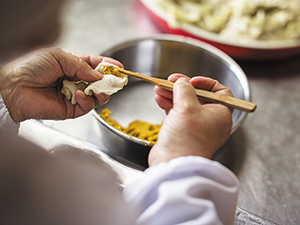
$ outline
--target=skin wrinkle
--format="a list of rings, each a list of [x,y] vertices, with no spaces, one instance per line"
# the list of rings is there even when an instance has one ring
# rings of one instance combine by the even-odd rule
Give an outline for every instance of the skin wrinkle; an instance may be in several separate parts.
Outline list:
[[[79,67],[76,67],[76,70],[72,73],[72,69],[75,69],[73,68],[66,68],[64,71],[62,64],[65,62],[61,60],[62,63],[61,63],[59,63],[59,61],[52,53],[52,57],[53,56],[60,66],[62,71],[63,71],[64,75],[60,80],[61,83],[62,81],[64,76],[66,76],[66,73],[70,73],[75,75],[72,77],[74,80],[79,80],[77,74],[79,73],[80,69]],[[75,56],[78,61],[78,63],[83,64],[92,68],[92,65],[89,63],[87,63],[81,59],[75,54],[70,53]],[[68,113],[67,109],[68,109],[66,101],[67,101],[65,97],[63,97],[64,104],[66,111],[66,115],[65,113],[66,118],[68,117]],[[93,97],[95,100],[94,106],[96,106],[98,103],[100,106],[101,102],[98,100],[93,95]],[[60,90],[62,85],[60,83],[57,88],[57,94],[60,95]],[[77,107],[76,105],[72,108],[78,107],[83,111],[87,111],[87,109],[79,105]],[[77,117],[76,116],[76,113],[74,109],[72,115],[69,115],[73,118]],[[88,56],[87,60],[89,61],[87,62],[91,62],[91,56]],[[70,77],[67,78],[70,80],[71,80]],[[70,54],[69,53],[65,53],[68,54]],[[67,63],[66,65],[68,65]]]
[[[46,87],[36,87],[33,89],[37,91],[34,91],[35,95],[38,95],[43,96],[51,101],[54,97],[53,96],[52,88]],[[35,98],[34,94],[32,97],[30,96],[27,96],[27,100],[28,102],[32,102],[33,105],[39,105],[43,103],[44,102],[37,101],[40,99]],[[24,118],[25,116],[26,115],[30,115],[30,112],[27,112],[26,107],[23,114]],[[45,114],[42,113],[42,111],[38,113],[40,114],[42,118],[46,118]],[[30,90],[32,88],[28,87],[24,87],[25,90],[25,88]],[[30,101],[30,97],[32,98],[32,101]],[[33,115],[29,116],[32,117],[32,116]],[[25,113],[26,111],[26,114]]]
[[[203,149],[202,143],[196,143],[193,141],[190,140],[195,140],[193,139],[195,138],[190,135],[188,130],[182,130],[181,137],[181,139],[177,141],[179,141],[178,145],[181,145],[181,143],[189,143],[190,147],[193,144],[195,144],[193,148],[195,149],[199,149],[199,145],[201,145],[201,149]],[[185,118],[186,118],[185,114],[187,115],[191,115],[186,111],[184,109],[181,113],[182,117]],[[177,117],[178,118],[172,118],[170,119],[175,119],[170,121],[171,125],[172,124],[176,122],[181,119]],[[173,129],[168,129],[168,133],[172,134],[174,132]],[[202,155],[205,156],[203,157],[210,158],[210,156],[208,155]],[[191,123],[187,120],[184,121],[188,124],[190,124]],[[176,136],[176,131],[173,135]],[[184,134],[187,133],[188,135]],[[204,138],[208,139],[207,137]],[[176,146],[176,145],[177,144],[173,145]],[[193,121],[192,118],[191,120]],[[159,136],[158,139],[159,141]],[[192,149],[191,147],[190,149]]]
[[[101,101],[96,98],[95,101],[95,107],[97,107],[101,106]]]
[[[63,119],[65,119],[69,117],[74,118],[78,115],[74,112],[75,106],[69,107],[66,101],[68,101],[60,95],[60,88],[62,85],[58,82],[62,82],[63,79],[67,77],[70,78],[66,75],[70,72],[67,70],[71,70],[71,68],[68,68],[64,70],[66,71],[59,72],[64,76],[61,77],[57,80],[52,83],[49,83],[49,86],[56,89],[53,93],[51,91],[51,87],[49,91],[51,94],[53,96],[52,94],[55,93],[55,97],[51,97],[49,98],[52,100],[56,97],[62,101],[65,109]],[[41,57],[41,60],[45,62],[51,67],[57,68],[57,67],[61,68],[59,70],[63,69],[62,63],[58,63],[60,58],[56,58],[61,56],[61,54],[54,55],[51,51],[52,58],[56,60],[49,60],[49,58],[45,58]],[[27,70],[26,71],[25,73],[34,74],[35,76],[30,77],[29,78],[27,82],[33,84],[31,83],[36,84],[35,79],[34,77],[36,76],[37,73],[36,73],[32,73],[31,70],[39,71],[39,74],[44,74],[45,72],[42,68],[34,67],[33,69],[29,62],[27,68],[31,68],[31,69]],[[76,71],[71,71],[71,74],[75,74],[72,78],[74,78],[78,80],[77,75],[79,71],[78,67],[76,67]],[[39,89],[44,89],[45,91],[44,87],[41,87],[37,84],[35,88],[38,92]],[[88,110],[84,107],[78,106],[82,111],[86,111]],[[80,63],[83,63],[83,61],[80,62],[79,58],[76,57]],[[23,87],[27,87],[26,83]],[[47,117],[43,115],[44,119],[45,118]],[[73,113],[72,111],[71,107],[72,109],[73,107]],[[53,63],[56,62],[57,64]]]
[[[71,119],[76,118],[76,112],[75,108],[77,107],[82,108],[82,107],[78,105],[73,105],[75,106],[71,106],[75,109],[70,111],[73,111],[72,116],[69,118],[73,118]],[[68,114],[67,117],[64,119],[68,118]],[[68,110],[65,111],[68,112]]]
[[[57,81],[56,81],[52,83],[47,87],[41,86],[40,83],[36,82],[37,74],[44,74],[44,70],[40,66],[34,65],[28,62],[26,62],[22,64],[22,69],[25,71],[17,72],[19,75],[20,81],[22,85],[16,86],[18,87],[14,89],[20,89],[22,88],[30,90],[32,89],[33,93],[35,89],[37,93],[41,94],[50,99],[55,99],[51,96],[53,96],[52,92],[52,88],[56,88]],[[52,64],[49,60],[42,58],[40,59],[48,62],[47,63],[52,65]],[[48,94],[50,93],[51,95],[45,95],[43,91],[40,90],[46,90]],[[25,117],[25,111],[22,116]],[[33,83],[35,87],[31,87]],[[18,97],[19,94],[14,95]],[[44,115],[42,115],[42,117],[47,117]],[[57,94],[57,88],[56,90],[56,96]],[[31,75],[29,77],[28,73],[29,74]],[[17,100],[20,101],[20,99]],[[35,71],[40,71],[38,72]],[[39,103],[34,103],[37,104]]]
[[[64,120],[66,117],[67,119],[68,114],[67,116],[68,111],[67,108],[67,103],[66,102],[67,100],[64,96],[62,97],[63,99],[62,98],[63,102],[66,114],[65,112]]]
[[[73,74],[72,72],[71,73],[73,65],[71,66],[68,62],[67,64],[64,57],[61,57],[61,54],[54,55],[52,54],[54,58],[57,62],[61,68],[61,72],[62,70],[63,74],[69,76],[67,75],[74,74],[75,75],[71,77],[73,78],[77,78],[76,74],[78,71],[78,67],[76,67],[76,72],[75,70]],[[59,59],[58,59],[55,57],[59,57]],[[64,53],[67,54],[69,53]]]
[[[77,67],[76,68],[74,72],[71,71],[75,69],[74,68],[72,64],[66,63],[64,59],[59,59],[61,63],[60,64],[60,65],[62,68],[63,73],[68,75],[73,74],[75,75],[72,77],[79,79],[77,75],[80,69],[81,68]],[[85,65],[82,60],[77,57],[75,57],[78,62],[78,65],[82,64]],[[65,69],[64,70],[62,66],[61,65],[63,64]]]
[[[5,73],[1,77],[0,91],[12,117],[17,123],[31,118],[37,118],[39,113],[43,112],[43,117],[57,117],[57,119],[65,119],[69,115],[73,118],[82,115],[91,110],[91,106],[100,105],[109,100],[107,96],[98,95],[86,97],[79,93],[77,97],[81,104],[76,107],[70,105],[61,95],[60,91],[63,78],[71,80],[86,80],[90,83],[102,78],[101,73],[92,70],[102,61],[106,61],[113,62],[118,65],[122,64],[117,61],[109,58],[105,59],[97,54],[74,53],[66,52],[57,47],[47,48],[42,48],[38,45],[33,47],[31,51],[27,50],[28,44],[42,44],[44,40],[48,40],[51,34],[59,32],[58,26],[60,10],[58,10],[64,2],[58,0],[48,1],[43,0],[36,2],[30,2],[30,4],[26,4],[22,1],[16,2],[7,1],[2,3],[7,7],[7,15],[11,10],[19,17],[7,17],[6,14],[0,15],[6,21],[3,26],[5,35],[0,37],[5,42],[6,50],[13,51],[16,49],[16,53],[11,60],[3,50],[2,54],[6,57],[7,65]],[[33,103],[36,108],[39,106],[45,110],[39,110],[35,113],[29,110],[25,110],[22,108]],[[47,103],[26,97],[28,95],[40,95],[46,101],[51,101]],[[52,88],[45,90],[43,86],[39,81]],[[15,42],[15,37],[19,40],[24,40],[24,42]],[[25,6],[15,8],[18,3]],[[12,73],[17,74],[14,78],[10,76]],[[14,58],[19,55],[24,55],[24,57]],[[10,25],[18,25],[18,29]],[[45,68],[39,66],[44,63]],[[44,94],[51,93],[50,97]],[[4,39],[9,36],[6,43]],[[104,98],[96,100],[97,97]],[[29,17],[29,21],[25,19]],[[13,67],[16,71],[12,71]],[[27,73],[27,77],[23,75]],[[56,112],[53,108],[57,108]],[[43,90],[46,93],[42,94]]]
[[[8,69],[4,67],[1,71],[3,72],[3,75],[1,75],[1,78],[6,81],[5,82],[1,80],[1,82],[3,85],[1,89],[0,90],[3,100],[8,103],[11,102],[18,102],[18,100],[17,96],[20,94],[18,90],[20,90],[17,88],[21,85],[22,81],[22,77],[20,76],[15,77],[10,75],[14,73],[14,71],[18,69],[18,67],[13,68],[13,71],[9,70]],[[13,118],[12,114],[18,111],[13,108],[11,108],[13,109],[9,112],[12,117]],[[9,95],[7,95],[3,93],[12,93]],[[8,77],[8,79],[5,79],[5,77]],[[6,106],[9,107],[9,105]]]
[[[50,85],[47,87],[40,87],[37,85],[38,86],[33,89],[36,89],[38,93],[40,93],[46,96],[52,96],[49,94],[51,94],[55,97],[50,97],[50,99],[55,99],[57,98],[62,100],[60,101],[65,101],[61,98],[63,97],[60,92],[59,85],[58,81],[56,81],[54,82]],[[28,89],[32,88],[31,86],[23,85],[24,88],[28,88]],[[48,93],[47,95],[43,94],[46,89]],[[56,89],[56,92],[53,92],[52,90],[53,88]],[[37,84],[39,83],[33,82],[31,83],[35,83]],[[67,118],[67,115],[64,117]]]
[[[91,55],[84,56],[86,57],[86,60],[84,60],[88,65],[94,69],[94,66],[91,64],[93,64],[93,60]],[[82,53],[70,53],[76,57],[82,56]],[[104,59],[105,58],[101,58],[99,62],[95,63],[97,65],[103,61]]]
[[[58,59],[56,58],[57,56],[52,52],[50,52],[50,53],[60,67],[62,72],[63,71],[64,71],[62,66]]]
[[[231,96],[232,94],[229,89],[212,79],[200,77],[185,80],[181,80],[178,84],[177,80],[184,76],[180,74],[174,74],[167,78],[171,81],[175,82],[174,92],[173,94],[157,87],[155,93],[165,98],[164,100],[157,96],[159,106],[167,112],[168,116],[161,128],[162,133],[158,137],[158,141],[151,150],[148,160],[150,166],[156,165],[158,163],[157,158],[162,158],[162,161],[168,162],[170,158],[182,155],[182,152],[175,150],[180,148],[179,146],[188,145],[189,151],[189,155],[199,155],[201,152],[201,156],[207,158],[211,158],[213,152],[217,150],[226,140],[230,134],[232,122],[231,117],[231,112],[228,107],[218,104],[213,104],[207,103],[200,105],[197,98],[186,98],[185,102],[178,101],[186,95],[191,96],[193,90],[190,85],[207,90],[211,87],[214,92],[220,93],[221,90],[223,94]],[[190,127],[190,124],[194,124],[193,129],[178,130],[170,125],[180,123],[180,127]],[[168,154],[162,153],[157,149],[166,149]],[[211,118],[210,123],[205,122],[206,118]],[[180,138],[176,138],[179,130]],[[216,124],[220,128],[216,130]],[[180,88],[175,87],[180,84]],[[194,121],[198,121],[196,125]],[[173,104],[170,103],[173,99]],[[215,112],[220,112],[216,114]]]
[[[219,82],[217,80],[215,84],[214,84],[210,90],[211,91],[216,87],[217,87],[218,84],[219,86]]]
[[[50,56],[51,54],[54,59],[55,59],[56,63],[56,64],[60,66],[60,70],[58,70],[58,73],[62,73],[60,72],[64,70],[63,69],[60,62],[58,61],[55,55],[51,52],[50,51]],[[42,58],[47,61],[48,64],[52,65],[53,68],[55,68],[57,67],[53,64],[55,63],[51,61],[49,57],[45,58]],[[56,50],[58,50],[57,47]],[[58,55],[60,55],[59,53]]]

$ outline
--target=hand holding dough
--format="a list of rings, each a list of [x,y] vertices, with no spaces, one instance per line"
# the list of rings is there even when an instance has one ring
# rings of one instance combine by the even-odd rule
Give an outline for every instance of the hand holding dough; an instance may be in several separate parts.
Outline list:
[[[77,90],[81,90],[83,91],[88,85],[88,83],[83,81],[72,82],[72,81],[67,80],[63,80],[63,88],[61,89],[61,93],[65,95],[68,100],[71,100],[71,102],[74,106],[76,103],[75,97],[75,93]]]
[[[129,78],[125,75],[117,76],[110,74],[104,74],[102,79],[98,81],[92,83],[87,86],[87,83],[83,81],[71,82],[73,81],[64,80],[63,82],[63,86],[61,90],[61,93],[65,95],[68,100],[71,100],[72,105],[76,104],[75,96],[75,92],[78,90],[84,90],[85,95],[93,95],[93,93],[100,94],[100,93],[104,93],[108,95],[111,95],[122,89],[127,83]],[[102,62],[94,69],[102,73],[103,73],[103,66],[107,66],[118,67],[108,62]]]
[[[95,82],[89,85],[83,92],[87,95],[91,95],[94,93],[98,94],[100,93],[104,93],[108,95],[114,94],[115,93],[123,88],[127,83],[128,79],[126,75],[117,76],[110,74],[104,74],[103,79]],[[100,71],[98,72],[103,73],[103,66],[111,66],[116,67],[115,65],[105,62],[101,62],[96,68],[95,70]]]

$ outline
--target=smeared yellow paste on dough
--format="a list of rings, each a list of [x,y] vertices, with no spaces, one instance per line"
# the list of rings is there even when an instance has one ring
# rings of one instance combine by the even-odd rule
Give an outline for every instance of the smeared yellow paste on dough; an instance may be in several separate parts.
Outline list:
[[[103,109],[99,115],[102,118],[109,124],[112,126],[128,135],[136,137],[140,139],[148,141],[153,144],[156,143],[158,136],[159,131],[162,124],[158,125],[156,125],[146,122],[138,120],[136,120],[130,123],[128,127],[125,128],[120,125],[116,120],[110,118],[111,111],[109,109],[105,108],[106,109]]]
[[[107,66],[103,66],[103,74],[112,74],[118,77],[122,77],[122,75],[120,71],[116,68],[111,67]]]

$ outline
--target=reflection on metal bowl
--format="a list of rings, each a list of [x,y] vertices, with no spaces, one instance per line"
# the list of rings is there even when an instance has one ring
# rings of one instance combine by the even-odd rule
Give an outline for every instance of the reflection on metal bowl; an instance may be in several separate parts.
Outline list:
[[[235,97],[249,101],[250,99],[250,93],[248,81],[242,69],[228,56],[219,50],[203,42],[182,36],[170,35],[162,35],[154,37],[143,38],[130,41],[120,44],[101,53],[101,55],[111,57],[118,60],[123,63],[125,69],[141,73],[150,76],[158,77],[166,79],[171,73],[182,73],[191,77],[201,75],[216,79],[223,84],[231,89]],[[116,119],[122,126],[126,126],[131,122],[138,119],[155,124],[159,124],[164,120],[165,116],[164,112],[157,106],[154,100],[154,93],[153,89],[154,85],[133,78],[129,78],[128,85],[121,91],[113,95],[108,103],[95,109],[94,113],[96,117],[100,122],[101,133],[103,134],[103,141],[109,150],[109,154],[115,158],[123,160],[146,167],[147,167],[147,156],[151,146],[144,141],[130,136],[118,130],[110,125],[98,115],[105,107],[112,111],[111,118]],[[235,109],[232,116],[233,120],[232,133],[239,127],[246,117],[246,113]]]

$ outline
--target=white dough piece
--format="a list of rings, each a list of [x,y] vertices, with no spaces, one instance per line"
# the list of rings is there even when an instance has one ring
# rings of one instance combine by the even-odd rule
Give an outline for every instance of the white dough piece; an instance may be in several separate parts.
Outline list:
[[[128,78],[127,76],[122,74],[122,76],[117,76],[110,74],[103,74],[103,79],[95,82],[88,85],[87,82],[83,81],[79,81],[75,82],[67,80],[63,80],[63,86],[61,90],[61,93],[65,95],[68,100],[71,100],[71,102],[74,106],[76,104],[75,95],[76,90],[84,90],[85,95],[93,95],[93,93],[100,94],[100,93],[104,93],[108,95],[111,95],[122,89],[127,83],[128,82]],[[118,67],[108,62],[102,62],[94,69],[102,73],[103,73],[103,66],[105,66]]]
[[[71,100],[71,102],[74,106],[76,103],[75,96],[75,92],[78,90],[84,90],[87,86],[88,85],[87,82],[82,81],[78,81],[76,82],[67,80],[63,80],[63,86],[61,90],[61,93],[65,95],[68,100]]]
[[[105,74],[107,75],[104,75],[102,80],[95,82],[89,85],[84,91],[86,95],[91,95],[94,93],[98,94],[100,93],[104,93],[108,95],[111,95],[122,89],[127,83],[127,78],[122,78],[109,74]]]
[[[128,78],[125,74],[120,77],[110,74],[103,74],[103,79],[93,83],[88,86],[84,91],[86,95],[91,95],[94,93],[98,94],[100,93],[104,93],[108,95],[111,95],[122,89],[127,83],[128,82]],[[103,73],[103,66],[109,66],[118,67],[108,62],[102,62],[94,69],[102,73]]]

